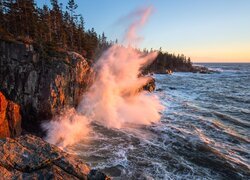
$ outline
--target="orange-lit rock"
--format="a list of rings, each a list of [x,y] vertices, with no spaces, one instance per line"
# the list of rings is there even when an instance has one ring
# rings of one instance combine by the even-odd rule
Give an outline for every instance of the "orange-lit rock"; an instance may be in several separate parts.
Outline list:
[[[9,101],[8,106],[7,117],[8,117],[10,132],[11,137],[14,137],[20,135],[22,131],[21,126],[21,120],[20,107],[19,105],[11,101]]]
[[[4,95],[0,91],[0,138],[7,137],[13,137],[17,136],[21,134],[21,123],[20,106],[11,101],[8,101]]]
[[[6,117],[7,113],[7,108],[8,102],[3,94],[0,91],[0,138],[7,137],[11,136],[10,135],[9,126],[8,121]]]
[[[143,88],[143,90],[150,91],[148,92],[153,92],[154,91],[156,87],[155,83],[155,79],[151,77],[148,82]]]

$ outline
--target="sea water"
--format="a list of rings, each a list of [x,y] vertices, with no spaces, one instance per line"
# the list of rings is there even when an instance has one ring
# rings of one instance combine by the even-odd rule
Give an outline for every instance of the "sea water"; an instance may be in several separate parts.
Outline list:
[[[107,128],[99,124],[93,124],[93,130],[89,138],[67,149],[69,151],[78,155],[93,168],[100,169],[115,179],[250,179],[250,64],[201,64],[218,72],[209,74],[189,73],[184,73],[178,72],[171,75],[159,74],[154,75],[156,82],[157,89],[154,93],[158,96],[165,108],[161,113],[161,122],[146,126],[135,126],[123,129]]]

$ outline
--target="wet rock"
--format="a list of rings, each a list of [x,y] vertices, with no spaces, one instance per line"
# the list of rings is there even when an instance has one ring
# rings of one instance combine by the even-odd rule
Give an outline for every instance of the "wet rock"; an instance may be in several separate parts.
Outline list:
[[[158,88],[158,89],[155,90],[158,91],[160,92],[164,90],[162,88]]]
[[[20,135],[22,130],[21,129],[21,123],[20,106],[17,104],[13,102],[6,99],[6,98],[1,91],[0,94],[0,138],[7,137],[12,137]]]
[[[14,139],[8,138],[0,140],[0,173],[3,179],[101,179],[99,180],[110,179],[104,174],[96,170],[90,170],[89,166],[75,156],[66,153],[55,146],[48,143],[44,141],[40,138],[32,135],[25,135]]]
[[[58,53],[58,55],[45,57],[38,53],[38,50],[34,50],[33,46],[21,43],[0,41],[0,90],[11,100],[19,104],[21,109],[21,113],[23,118],[22,127],[29,132],[36,132],[37,135],[41,132],[40,125],[41,121],[51,119],[53,115],[66,106],[77,106],[81,96],[86,90],[92,79],[92,71],[86,59],[77,54],[72,52]]]
[[[174,87],[169,87],[170,90],[176,90],[176,88]]]
[[[143,90],[150,91],[148,92],[153,92],[154,91],[156,87],[155,83],[155,79],[151,77],[148,82],[144,87],[143,85]]]
[[[104,180],[110,180],[110,178],[103,173],[97,170],[91,170],[89,174],[88,175],[88,179],[102,180],[106,179]]]

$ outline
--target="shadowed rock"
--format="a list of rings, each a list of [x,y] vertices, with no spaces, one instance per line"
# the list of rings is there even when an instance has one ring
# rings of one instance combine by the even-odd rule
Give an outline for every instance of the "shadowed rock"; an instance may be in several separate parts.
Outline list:
[[[23,117],[22,127],[23,127],[30,132],[37,132],[41,133],[40,124],[41,121],[51,119],[53,115],[66,106],[72,107],[77,105],[81,96],[86,90],[91,81],[92,76],[91,75],[92,70],[89,65],[86,59],[85,59],[76,53],[70,52],[55,52],[51,55],[46,57],[39,52],[40,50],[34,50],[32,45],[15,42],[0,41],[0,90],[11,100],[19,104],[21,109],[22,119]]]

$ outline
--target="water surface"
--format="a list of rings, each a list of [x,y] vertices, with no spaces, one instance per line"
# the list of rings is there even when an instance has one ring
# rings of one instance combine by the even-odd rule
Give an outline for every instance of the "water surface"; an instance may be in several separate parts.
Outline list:
[[[163,105],[165,106],[160,123],[149,126],[137,127],[132,127],[120,130],[116,129],[109,129],[97,124],[93,125],[94,131],[89,139],[81,142],[68,150],[77,154],[94,168],[101,169],[115,179],[250,179],[250,64],[202,64],[220,72],[209,74],[181,73],[173,73],[173,75],[154,75],[157,83],[157,89],[155,92],[159,97]]]

